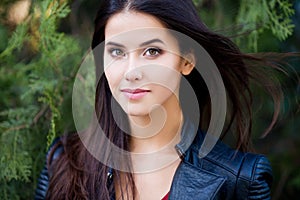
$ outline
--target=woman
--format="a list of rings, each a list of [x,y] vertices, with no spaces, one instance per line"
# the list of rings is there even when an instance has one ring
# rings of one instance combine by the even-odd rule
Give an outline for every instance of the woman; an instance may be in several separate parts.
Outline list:
[[[242,54],[230,40],[209,31],[199,18],[191,0],[166,0],[162,1],[136,0],[121,1],[119,0],[103,1],[95,21],[95,30],[92,42],[99,80],[97,84],[95,106],[96,120],[105,136],[101,137],[95,129],[86,131],[92,133],[89,137],[81,138],[87,133],[68,135],[54,141],[47,156],[47,164],[41,173],[35,199],[211,199],[270,199],[270,191],[272,176],[270,164],[264,156],[245,152],[250,151],[251,115],[251,92],[249,86],[250,79],[266,78],[260,73],[253,74],[251,69],[260,64],[268,65],[263,59]],[[218,68],[226,89],[228,110],[226,118],[226,126],[222,134],[222,138],[229,132],[234,132],[237,139],[236,149],[232,149],[219,141],[212,142],[208,151],[198,155],[209,134],[209,119],[213,117],[213,104],[210,88],[195,66],[208,67],[202,64],[204,60],[199,58],[202,54],[194,43],[180,39],[180,33],[191,38],[207,51]],[[195,93],[197,101],[196,107],[188,108],[189,98],[184,98],[182,87],[185,79]],[[119,157],[105,141],[105,138],[124,152],[132,152]],[[278,114],[278,107],[275,107],[275,114],[270,129],[274,124]],[[92,140],[96,153],[91,151],[87,146]],[[278,106],[278,94],[271,93],[275,101]],[[198,109],[201,114],[201,120],[197,117]],[[119,121],[115,119],[115,111],[119,117]],[[97,152],[101,154],[101,158],[96,157]],[[112,110],[112,103],[116,105]]]

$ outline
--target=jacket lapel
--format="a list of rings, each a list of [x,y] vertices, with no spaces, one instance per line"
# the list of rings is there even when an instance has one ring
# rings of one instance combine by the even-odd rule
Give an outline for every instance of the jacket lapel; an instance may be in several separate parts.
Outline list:
[[[225,178],[196,167],[184,161],[179,165],[179,166],[175,174],[171,188],[169,200],[208,200],[216,198],[219,191],[222,186],[226,180]]]

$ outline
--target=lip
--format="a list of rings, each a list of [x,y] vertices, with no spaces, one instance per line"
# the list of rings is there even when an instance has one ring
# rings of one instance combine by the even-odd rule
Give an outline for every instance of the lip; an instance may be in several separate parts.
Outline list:
[[[121,91],[125,96],[131,100],[136,100],[140,99],[146,95],[150,92],[150,90],[137,88],[138,89],[121,89]]]

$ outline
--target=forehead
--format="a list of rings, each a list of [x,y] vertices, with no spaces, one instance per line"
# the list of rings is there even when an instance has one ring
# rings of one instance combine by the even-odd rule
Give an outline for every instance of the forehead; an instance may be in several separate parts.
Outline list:
[[[163,23],[157,18],[151,15],[143,13],[131,11],[125,11],[112,15],[105,26],[105,38],[106,42],[111,41],[123,43],[140,43],[149,39],[158,38],[167,42],[175,43],[175,37],[171,34]]]

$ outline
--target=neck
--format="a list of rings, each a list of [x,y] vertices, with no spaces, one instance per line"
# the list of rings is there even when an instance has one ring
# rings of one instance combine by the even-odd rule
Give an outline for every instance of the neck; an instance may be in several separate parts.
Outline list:
[[[154,108],[149,115],[145,116],[130,116],[129,118],[131,130],[132,137],[130,143],[131,152],[138,153],[146,153],[155,152],[170,146],[173,150],[175,145],[179,142],[182,122],[182,111],[178,102],[177,98],[174,96],[170,104],[169,100],[167,104]]]

